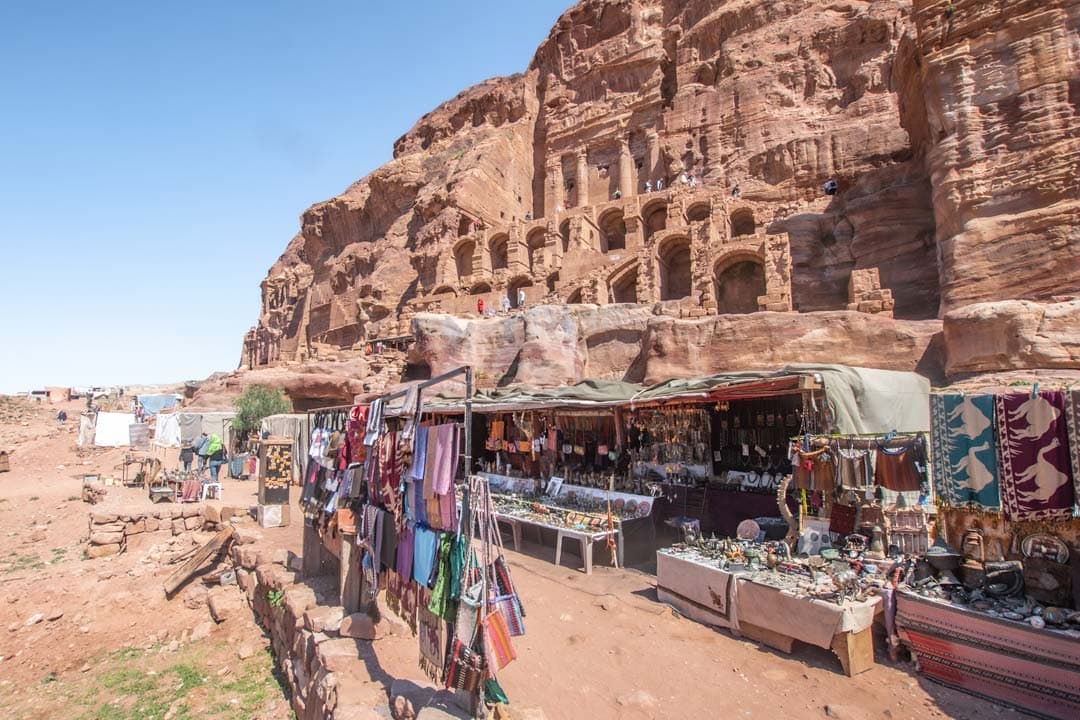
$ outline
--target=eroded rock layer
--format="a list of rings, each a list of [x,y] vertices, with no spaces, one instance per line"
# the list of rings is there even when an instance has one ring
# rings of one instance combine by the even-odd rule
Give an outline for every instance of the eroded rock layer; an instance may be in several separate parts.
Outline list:
[[[1004,6],[973,0],[889,0],[824,3],[807,0],[585,0],[563,14],[523,74],[481,82],[430,112],[394,145],[394,159],[338,196],[306,211],[299,232],[263,283],[263,314],[245,340],[243,366],[253,368],[358,351],[371,341],[411,335],[449,350],[438,358],[513,352],[518,378],[547,384],[590,373],[590,364],[571,348],[592,335],[565,323],[600,323],[594,344],[607,372],[650,379],[705,370],[701,347],[731,363],[723,369],[771,365],[803,350],[828,313],[838,313],[836,338],[857,336],[878,344],[860,363],[892,368],[922,354],[929,324],[915,323],[970,303],[1003,299],[1048,300],[1080,291],[1080,128],[1080,0],[1020,1]],[[582,310],[551,309],[549,320],[495,322],[508,348],[485,348],[487,327],[432,315],[475,316],[479,303],[501,311],[507,299],[512,306],[582,304]],[[543,336],[523,335],[529,326],[545,328]],[[831,179],[839,192],[822,192]]]

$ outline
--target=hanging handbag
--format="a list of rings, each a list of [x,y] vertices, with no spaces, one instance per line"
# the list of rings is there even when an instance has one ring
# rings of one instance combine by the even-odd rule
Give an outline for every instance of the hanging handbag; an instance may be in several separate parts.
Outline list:
[[[484,663],[483,656],[458,639],[454,639],[448,665],[446,680],[446,688],[460,690],[472,693],[478,690],[483,679],[484,671]]]
[[[510,636],[521,636],[525,634],[525,629],[524,620],[517,595],[500,595],[493,599],[492,604],[505,618]]]
[[[502,669],[517,657],[513,647],[509,625],[503,612],[496,608],[487,614],[482,621],[484,633],[484,648],[492,666],[498,669]]]

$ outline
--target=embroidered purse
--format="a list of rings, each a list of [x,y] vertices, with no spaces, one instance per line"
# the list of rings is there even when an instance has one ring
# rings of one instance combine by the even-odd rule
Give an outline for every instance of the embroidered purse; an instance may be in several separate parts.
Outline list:
[[[492,665],[498,669],[502,669],[517,657],[512,644],[510,629],[505,615],[500,610],[496,609],[485,616],[482,622],[484,633],[484,648]]]
[[[474,692],[479,688],[483,678],[484,668],[483,656],[459,640],[455,638],[451,651],[446,679],[446,688]]]
[[[516,595],[500,595],[493,600],[492,604],[494,608],[504,616],[510,636],[521,636],[525,634],[525,625],[518,598]]]

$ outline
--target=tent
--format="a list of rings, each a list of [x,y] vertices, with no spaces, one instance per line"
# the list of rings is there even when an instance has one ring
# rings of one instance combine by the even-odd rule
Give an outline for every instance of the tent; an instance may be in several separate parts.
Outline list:
[[[101,447],[130,447],[130,425],[135,424],[135,415],[131,413],[99,412],[97,416],[94,439],[94,445]]]
[[[147,415],[156,415],[162,411],[176,407],[179,405],[182,399],[180,395],[172,394],[142,394],[137,396],[138,401],[144,409]]]
[[[161,413],[157,417],[154,442],[155,446],[162,447],[179,447],[181,444],[181,431],[179,415],[172,413]]]
[[[260,428],[260,432],[268,433],[272,436],[292,438],[292,470],[294,481],[299,482],[303,476],[304,464],[307,460],[311,436],[310,422],[308,414],[278,414],[263,419]]]
[[[177,412],[181,442],[191,442],[202,433],[209,435],[218,434],[227,444],[231,445],[230,439],[233,419],[236,413],[232,411],[216,411],[194,412]]]

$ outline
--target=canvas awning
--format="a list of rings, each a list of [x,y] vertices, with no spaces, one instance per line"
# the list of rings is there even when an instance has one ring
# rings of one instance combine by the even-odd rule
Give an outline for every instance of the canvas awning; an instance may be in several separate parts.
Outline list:
[[[810,391],[815,392],[814,401],[827,402],[832,419],[833,431],[842,434],[874,434],[891,432],[929,432],[929,381],[916,373],[834,365],[795,364],[776,371],[741,371],[696,378],[676,379],[646,387],[621,381],[590,380],[570,386],[549,389],[515,386],[476,393],[473,400],[473,412],[490,413],[523,410],[640,407],[677,402],[709,402],[766,397]],[[463,399],[438,396],[424,401],[424,412],[439,414],[458,414],[464,412]]]

